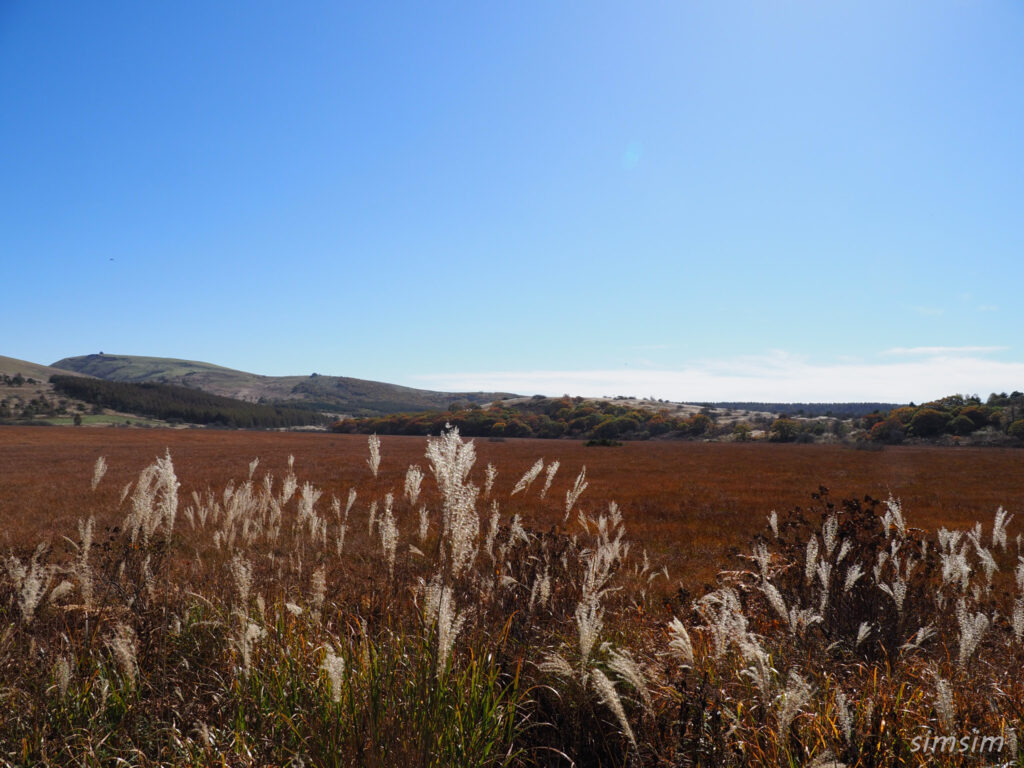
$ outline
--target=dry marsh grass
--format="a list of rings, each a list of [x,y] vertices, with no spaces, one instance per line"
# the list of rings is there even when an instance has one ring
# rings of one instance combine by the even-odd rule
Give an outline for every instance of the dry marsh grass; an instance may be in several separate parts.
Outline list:
[[[7,541],[0,570],[0,758],[10,765],[467,765],[848,766],[1022,764],[1018,743],[1024,711],[1024,575],[1019,516],[1024,486],[1015,452],[908,448],[867,454],[822,446],[636,444],[593,450],[566,441],[467,442],[452,433],[433,439],[248,433],[8,429],[0,446],[0,501]],[[989,738],[988,752],[932,752],[914,747],[923,735]]]

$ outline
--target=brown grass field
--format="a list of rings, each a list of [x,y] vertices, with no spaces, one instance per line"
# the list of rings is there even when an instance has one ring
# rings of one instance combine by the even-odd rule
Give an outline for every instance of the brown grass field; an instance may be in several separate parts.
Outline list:
[[[521,513],[525,523],[542,530],[561,523],[564,492],[584,465],[589,485],[580,502],[583,510],[598,511],[614,499],[622,508],[629,539],[648,549],[654,563],[669,565],[673,579],[693,589],[708,581],[726,563],[730,547],[745,547],[755,533],[763,531],[767,513],[811,504],[810,494],[824,484],[834,500],[870,495],[883,500],[890,494],[901,500],[910,525],[932,530],[941,526],[967,528],[977,520],[988,522],[999,505],[1016,514],[1024,510],[1024,454],[1021,450],[916,446],[890,447],[882,451],[858,451],[834,445],[803,445],[666,442],[636,442],[613,448],[584,447],[581,441],[514,439],[498,442],[476,439],[478,459],[471,478],[481,484],[485,467],[490,461],[500,470],[494,487],[506,514]],[[387,488],[400,493],[405,471],[411,463],[426,468],[424,437],[383,436],[380,479],[374,480],[366,464],[366,436],[307,433],[176,430],[117,430],[109,428],[0,428],[0,442],[0,546],[29,547],[73,530],[78,519],[95,511],[99,520],[116,508],[121,489],[158,456],[169,450],[181,484],[182,505],[187,504],[193,490],[220,489],[230,480],[244,479],[251,459],[261,459],[255,476],[285,474],[288,455],[294,455],[296,476],[342,499],[355,486],[363,499]],[[528,494],[507,498],[514,484],[538,457],[562,462],[551,492],[543,502],[537,494],[543,475]],[[110,470],[94,494],[89,489],[93,463],[104,455]]]
[[[989,738],[986,756],[1023,768],[1024,666],[1024,476],[1021,450],[914,446],[864,452],[839,446],[654,442],[593,449],[575,441],[476,440],[476,454],[453,433],[431,440],[415,437],[382,437],[377,477],[371,468],[374,440],[352,434],[5,427],[0,439],[0,766],[431,766],[586,766],[874,768],[977,765],[983,754],[922,752],[921,736]],[[546,497],[543,473],[522,493],[513,489],[538,458],[561,462]],[[589,485],[577,503],[566,500],[584,465]],[[900,505],[824,504],[892,495]],[[92,491],[98,458],[109,468]],[[485,487],[489,463],[499,472],[492,490]],[[413,463],[426,471],[420,496],[417,488]]]

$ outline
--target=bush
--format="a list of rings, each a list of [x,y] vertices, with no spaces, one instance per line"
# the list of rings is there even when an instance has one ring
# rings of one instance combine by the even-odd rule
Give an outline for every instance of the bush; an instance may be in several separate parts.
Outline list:
[[[1024,419],[1019,419],[1010,424],[1006,433],[1011,437],[1024,441]]]
[[[911,432],[917,436],[928,437],[939,435],[945,431],[950,421],[950,415],[945,412],[930,408],[921,408],[914,415],[910,421]]]
[[[904,426],[898,419],[890,417],[880,422],[876,423],[870,432],[870,438],[874,441],[892,445],[902,443],[905,436]]]
[[[773,422],[770,429],[769,440],[776,442],[790,442],[795,440],[800,432],[800,424],[795,420],[787,418],[779,418]]]
[[[959,415],[952,420],[948,426],[948,431],[956,435],[964,436],[968,435],[976,430],[979,426],[970,418],[963,415]]]

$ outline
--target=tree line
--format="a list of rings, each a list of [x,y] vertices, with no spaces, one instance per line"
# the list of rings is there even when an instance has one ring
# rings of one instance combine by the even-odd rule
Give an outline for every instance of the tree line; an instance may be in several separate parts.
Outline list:
[[[1009,395],[992,393],[983,404],[978,395],[965,396],[957,394],[919,405],[912,404],[892,409],[885,413],[878,411],[864,416],[860,421],[860,426],[867,431],[871,440],[886,443],[900,443],[907,437],[936,438],[948,435],[963,438],[985,428],[1003,433],[1010,437],[1024,440],[1024,393],[1015,391]]]
[[[321,423],[324,417],[306,410],[270,404],[250,403],[232,398],[210,394],[200,390],[167,384],[114,382],[77,376],[53,375],[49,381],[58,392],[100,407],[164,420],[233,428],[275,428],[301,426]]]
[[[455,404],[446,411],[426,411],[365,418],[353,418],[335,422],[331,427],[332,431],[346,433],[424,435],[438,434],[447,423],[457,427],[466,437],[525,437],[554,438],[565,437],[600,440],[629,439],[645,439],[658,436],[685,437],[701,437],[713,429],[715,423],[708,414],[674,415],[667,410],[636,409],[610,402],[596,402],[566,396],[562,398],[535,398],[531,401],[513,406],[497,402],[485,409],[472,403],[461,408]]]

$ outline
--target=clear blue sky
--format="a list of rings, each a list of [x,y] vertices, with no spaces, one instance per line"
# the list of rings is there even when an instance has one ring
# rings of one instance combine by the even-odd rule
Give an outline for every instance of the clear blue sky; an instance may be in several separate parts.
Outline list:
[[[91,351],[183,357],[269,374],[331,373],[433,388],[647,395],[676,399],[923,400],[957,391],[1024,389],[1024,263],[1024,3],[1006,2],[508,2],[504,3],[0,2],[0,320],[5,331],[2,354],[44,363]]]

